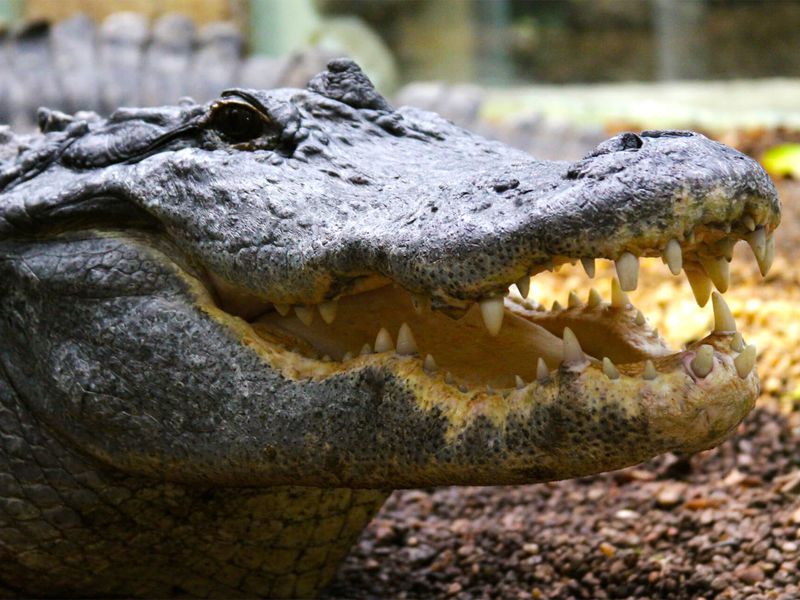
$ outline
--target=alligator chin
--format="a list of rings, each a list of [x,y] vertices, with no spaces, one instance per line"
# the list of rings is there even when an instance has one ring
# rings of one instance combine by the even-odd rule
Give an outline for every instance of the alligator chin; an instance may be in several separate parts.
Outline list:
[[[667,268],[676,274],[684,268],[701,307],[712,297],[715,322],[712,333],[680,350],[671,349],[622,290],[637,287],[639,258],[628,251],[616,258],[617,277],[610,281],[610,293],[605,298],[593,288],[585,299],[572,292],[564,306],[555,301],[549,309],[533,300],[541,291],[529,275],[509,286],[507,294],[457,307],[433,308],[426,296],[411,292],[386,279],[373,277],[360,290],[322,303],[292,306],[273,304],[214,278],[215,305],[207,310],[224,319],[274,367],[293,378],[322,379],[346,371],[371,367],[389,369],[408,383],[421,405],[467,406],[471,410],[508,414],[509,407],[563,395],[562,386],[570,386],[569,396],[582,395],[582,402],[602,404],[612,399],[655,405],[663,422],[671,421],[662,414],[673,412],[681,427],[697,422],[707,425],[722,412],[730,413],[717,422],[732,426],[749,410],[758,392],[754,347],[746,345],[720,293],[711,293],[713,283],[723,292],[729,284],[727,270],[731,247],[739,239],[748,239],[764,272],[770,265],[771,242],[764,229],[746,219],[732,228],[740,233],[695,233],[682,243],[671,239],[660,252]],[[716,438],[722,431],[675,432],[676,438],[697,434],[697,442]],[[588,276],[594,277],[594,260],[582,259]],[[726,251],[714,257],[714,249]],[[569,260],[559,256],[555,263]]]

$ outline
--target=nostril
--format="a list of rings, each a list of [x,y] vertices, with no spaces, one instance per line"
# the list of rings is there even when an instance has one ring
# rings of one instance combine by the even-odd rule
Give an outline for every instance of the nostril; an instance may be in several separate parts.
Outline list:
[[[598,145],[585,159],[599,156],[616,152],[636,150],[643,146],[643,139],[637,134],[630,132],[625,132],[607,140]]]
[[[620,145],[620,150],[628,150],[641,148],[643,144],[642,138],[638,135],[634,133],[630,132],[622,133],[618,138]]]

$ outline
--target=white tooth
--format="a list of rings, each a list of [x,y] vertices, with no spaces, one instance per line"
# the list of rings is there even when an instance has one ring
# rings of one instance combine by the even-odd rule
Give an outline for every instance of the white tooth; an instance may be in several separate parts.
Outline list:
[[[322,357],[322,362],[331,362],[332,360],[331,356],[327,354]]]
[[[734,351],[739,352],[743,351],[744,346],[744,342],[742,334],[740,332],[736,332],[733,337],[731,343],[731,347]]]
[[[616,269],[621,288],[625,291],[631,291],[636,289],[638,284],[639,258],[629,252],[624,252],[615,262]]]
[[[698,269],[687,269],[685,272],[698,305],[702,307],[706,305],[712,289],[712,285],[711,281],[705,273]]]
[[[353,359],[353,353],[348,351],[348,352],[343,355],[341,362],[345,362]]]
[[[694,372],[698,377],[703,378],[707,376],[713,369],[713,346],[705,344],[700,346],[690,364]]]
[[[759,263],[763,260],[766,247],[766,231],[763,227],[759,227],[751,233],[745,236],[745,239],[750,246],[756,259]]]
[[[390,334],[385,328],[381,328],[376,336],[376,340],[374,346],[376,353],[388,352],[394,349],[394,344]]]
[[[645,367],[643,373],[643,379],[648,380],[654,380],[657,376],[657,372],[653,363],[652,360],[647,360],[645,363]]]
[[[750,231],[754,231],[756,227],[756,224],[754,220],[751,216],[747,215],[742,220],[742,221],[746,228]]]
[[[603,371],[606,376],[610,379],[617,379],[621,376],[618,370],[610,359],[604,356],[603,361]]]
[[[546,381],[549,377],[550,374],[549,369],[546,364],[542,357],[539,357],[537,361],[537,380],[540,382]]]
[[[492,387],[492,386],[487,384],[486,388],[486,392],[491,395],[492,395],[495,393],[493,388]]]
[[[490,335],[495,336],[499,334],[502,325],[504,313],[504,303],[502,297],[498,297],[480,301],[480,309],[484,324]]]
[[[515,375],[515,384],[517,389],[523,389],[526,385],[525,381],[518,375]]]
[[[365,343],[362,347],[359,353],[361,355],[367,355],[372,354],[372,349],[369,343]]]
[[[427,354],[425,359],[423,363],[423,367],[426,372],[431,373],[435,373],[437,370],[437,366],[433,357],[431,354]]]
[[[624,291],[623,291],[617,278],[612,278],[611,283],[611,306],[618,308],[624,308],[631,303],[630,301]]]
[[[582,350],[578,339],[569,327],[565,327],[562,334],[563,342],[564,362],[574,363],[585,362],[585,356]]]
[[[596,270],[595,265],[595,258],[581,258],[581,262],[584,269],[588,277],[591,279],[595,277]]]
[[[554,312],[563,310],[563,307],[557,300],[553,302],[552,306],[551,311]]]
[[[530,277],[526,275],[520,279],[515,284],[522,298],[527,298],[529,294],[530,288]]]
[[[412,355],[417,353],[417,346],[412,332],[409,326],[404,322],[400,327],[398,332],[396,350],[397,354],[402,355]]]
[[[291,310],[291,305],[285,304],[274,304],[275,308],[278,313],[282,316],[287,316]]]
[[[636,325],[641,326],[645,325],[646,321],[642,311],[637,309],[635,319],[635,323]]]
[[[468,392],[468,388],[466,384],[460,384],[458,387],[458,388],[461,393],[466,393]]]
[[[445,383],[449,384],[450,385],[454,384],[455,380],[452,374],[453,373],[447,372],[445,375],[444,379]]]
[[[714,333],[732,333],[736,331],[736,324],[729,307],[720,293],[716,291],[712,293],[712,302],[715,322],[714,329]]]
[[[775,257],[775,246],[774,235],[767,236],[763,259],[758,261],[760,273],[765,277],[768,273],[771,267]]]
[[[298,305],[294,307],[295,313],[299,320],[306,326],[310,326],[313,320],[314,312],[313,307],[305,306]]]
[[[581,305],[581,302],[576,292],[574,290],[570,291],[568,299],[568,307],[571,308],[577,307]]]
[[[588,307],[593,308],[597,307],[602,303],[602,299],[599,293],[596,289],[592,288],[589,293],[587,303]]]
[[[755,365],[756,355],[756,347],[753,345],[747,345],[744,349],[734,360],[734,364],[738,374],[742,378],[747,377]]]
[[[411,296],[412,306],[416,314],[422,314],[426,308],[430,306],[430,299],[424,295],[418,294],[412,294]]]
[[[327,324],[331,324],[335,319],[337,311],[338,305],[338,301],[332,300],[333,301],[324,302],[318,305],[318,309],[323,320]]]
[[[729,263],[721,256],[716,258],[701,258],[701,263],[705,272],[719,291],[724,293],[728,289],[730,280]]]
[[[682,252],[679,241],[673,238],[667,243],[663,257],[670,271],[674,275],[678,275],[682,268]]]

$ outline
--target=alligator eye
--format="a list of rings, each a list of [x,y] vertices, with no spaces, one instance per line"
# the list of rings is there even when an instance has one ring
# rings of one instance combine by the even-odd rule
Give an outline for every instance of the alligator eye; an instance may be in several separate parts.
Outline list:
[[[261,136],[264,130],[264,121],[260,114],[253,109],[243,104],[229,104],[219,107],[215,112],[212,123],[214,128],[232,142],[237,143],[248,141]]]

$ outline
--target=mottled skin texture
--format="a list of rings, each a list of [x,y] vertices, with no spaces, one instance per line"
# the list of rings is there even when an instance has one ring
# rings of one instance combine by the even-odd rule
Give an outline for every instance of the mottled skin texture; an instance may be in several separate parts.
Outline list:
[[[657,252],[664,242],[694,229],[734,222],[746,212],[771,229],[778,223],[778,202],[767,176],[747,157],[698,135],[670,132],[617,136],[579,163],[548,163],[474,136],[427,112],[389,107],[353,63],[336,61],[305,90],[233,91],[219,105],[121,110],[107,120],[42,112],[43,136],[7,137],[0,151],[0,457],[0,581],[17,594],[134,595],[311,595],[329,580],[343,555],[392,487],[469,483],[492,484],[559,479],[632,464],[661,451],[695,451],[720,441],[752,407],[757,379],[726,379],[730,367],[723,359],[701,386],[684,376],[679,404],[640,403],[623,387],[611,389],[596,371],[563,367],[545,383],[506,402],[500,397],[471,405],[421,378],[421,367],[411,359],[363,357],[349,368],[307,359],[308,373],[253,333],[248,324],[216,308],[210,278],[275,303],[313,304],[390,279],[453,310],[505,290],[509,283],[554,257],[617,256],[624,251]],[[248,104],[248,118],[225,113],[231,102]],[[709,340],[724,352],[727,340]]]

